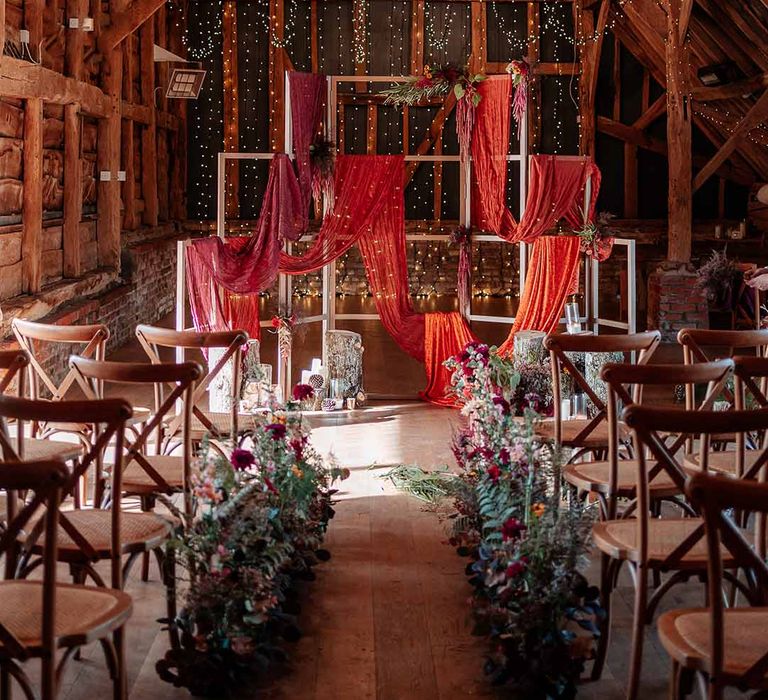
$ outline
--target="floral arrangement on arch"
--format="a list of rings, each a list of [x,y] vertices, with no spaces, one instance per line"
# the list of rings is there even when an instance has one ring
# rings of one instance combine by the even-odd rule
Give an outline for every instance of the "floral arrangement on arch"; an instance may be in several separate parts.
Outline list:
[[[528,91],[528,84],[531,67],[526,61],[521,59],[511,61],[506,68],[506,72],[512,76],[513,84],[515,90],[513,98],[513,115],[518,127],[518,138],[521,138],[525,114],[527,109]]]
[[[519,376],[511,362],[498,357],[484,344],[472,344],[446,364],[453,369],[453,388],[462,405],[466,426],[454,439],[453,451],[461,471],[450,488],[455,508],[450,542],[468,561],[467,574],[474,591],[470,601],[475,624],[474,633],[489,637],[490,647],[484,670],[494,684],[511,684],[526,699],[573,698],[585,662],[592,654],[602,612],[597,588],[589,586],[580,571],[585,559],[593,512],[577,499],[566,499],[561,492],[560,457],[550,445],[539,443],[533,425],[541,417],[529,406],[522,421],[514,415]]]
[[[178,617],[168,622],[180,633],[181,647],[171,650],[156,664],[160,677],[177,687],[187,687],[194,696],[235,697],[266,667],[285,658],[282,641],[294,641],[302,635],[295,619],[299,610],[294,581],[314,579],[313,566],[331,556],[321,547],[328,522],[333,515],[333,481],[348,477],[348,471],[326,464],[309,443],[309,428],[296,410],[280,410],[256,419],[257,425],[247,438],[249,447],[236,447],[228,460],[205,445],[193,468],[195,515],[171,544],[189,579]],[[303,387],[294,393],[297,401],[307,397]]]
[[[596,221],[587,221],[582,208],[581,210],[585,222],[582,228],[573,232],[581,238],[580,248],[582,252],[600,262],[607,260],[610,255],[617,232],[610,224],[615,217],[611,212],[599,212]]]
[[[292,350],[293,332],[297,320],[295,314],[281,312],[272,317],[271,323],[274,332],[278,334],[278,348],[280,357],[283,361],[287,361],[291,354]]]
[[[481,73],[472,73],[467,66],[461,68],[449,63],[442,66],[425,65],[421,76],[410,76],[381,92],[385,97],[385,104],[407,105],[411,106],[435,98],[446,98],[452,91],[456,98],[456,126],[462,162],[468,160],[476,108],[482,98],[478,90],[478,85],[488,77]]]

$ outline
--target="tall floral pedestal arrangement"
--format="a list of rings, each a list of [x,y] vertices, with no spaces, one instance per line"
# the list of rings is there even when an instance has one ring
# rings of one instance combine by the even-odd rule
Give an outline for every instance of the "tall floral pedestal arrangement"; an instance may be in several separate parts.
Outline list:
[[[327,359],[327,379],[332,392],[335,386],[338,395],[332,398],[356,398],[363,390],[363,357],[364,349],[361,335],[355,332],[342,330],[331,330],[326,332],[325,338]]]

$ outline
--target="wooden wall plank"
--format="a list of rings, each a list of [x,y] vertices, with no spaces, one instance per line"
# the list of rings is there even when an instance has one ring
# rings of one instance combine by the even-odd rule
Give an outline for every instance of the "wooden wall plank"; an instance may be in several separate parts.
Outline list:
[[[41,270],[43,203],[43,100],[39,98],[31,98],[25,104],[23,165],[24,169],[24,179],[22,209],[22,281],[23,291],[33,294],[40,291],[42,275]]]
[[[412,0],[411,32],[410,58],[412,75],[419,75],[423,72],[424,62],[425,25],[424,27],[425,4],[424,0]]]
[[[284,0],[270,0],[270,26],[269,63],[270,115],[270,150],[277,152],[285,151],[285,103],[284,96],[285,90],[284,59],[285,53],[282,46],[275,46],[276,42],[281,45],[285,37],[285,9]]]
[[[63,276],[70,278],[80,277],[81,272],[80,245],[80,224],[82,216],[83,195],[82,190],[81,133],[81,121],[78,104],[71,104],[64,107],[64,131],[65,135],[64,146],[64,208],[63,231]]]
[[[142,128],[142,166],[141,171],[142,193],[144,204],[142,219],[144,224],[150,226],[157,226],[158,222],[157,154],[156,115],[154,96],[154,65],[153,52],[155,40],[154,23],[148,20],[142,27],[139,34],[140,44],[140,78],[142,101],[144,105],[150,108],[150,123]]]
[[[81,29],[69,29],[67,24],[66,33],[65,62],[65,69],[68,75],[77,80],[83,80],[84,76],[83,65],[84,38],[86,33]],[[67,0],[65,16],[65,22],[70,18],[77,18],[81,26],[83,18],[88,16],[88,0]]]

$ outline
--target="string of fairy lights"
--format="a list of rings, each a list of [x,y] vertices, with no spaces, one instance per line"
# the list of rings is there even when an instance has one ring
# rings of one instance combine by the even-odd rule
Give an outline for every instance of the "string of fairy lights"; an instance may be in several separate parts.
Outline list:
[[[208,70],[226,72],[226,65],[236,60],[239,76],[239,144],[227,143],[228,150],[260,151],[275,150],[277,143],[270,138],[266,116],[274,120],[276,99],[268,79],[274,69],[275,49],[285,49],[294,60],[297,37],[307,45],[309,3],[305,0],[286,0],[281,35],[273,31],[274,17],[270,17],[270,0],[251,0],[237,3],[238,45],[224,50],[222,40],[224,0],[207,0],[191,4],[190,18],[178,15],[189,56]],[[328,1],[317,4],[317,70],[328,75],[353,73],[355,65],[367,64],[368,72],[385,72],[388,64],[390,76],[410,73],[411,0],[364,0],[353,3],[353,13],[348,13],[348,3]],[[545,40],[552,53],[551,61],[560,65],[562,46],[572,44],[575,62],[577,50],[595,39],[574,28],[568,19],[572,9],[559,3],[539,3],[539,13],[527,14],[525,4],[489,2],[488,26],[498,33],[510,59],[526,57],[531,44]],[[191,107],[190,116],[196,138],[192,140],[190,157],[197,165],[191,186],[192,213],[202,221],[214,218],[216,191],[216,155],[224,139],[224,104],[218,91],[228,87],[209,77],[196,104]],[[378,119],[371,120],[364,114],[353,118],[355,102],[359,100],[358,112],[366,112],[367,97],[349,92],[353,109],[338,116],[345,152],[364,152],[374,143],[378,152],[398,152],[404,136],[402,111],[389,106],[376,106]],[[450,51],[467,51],[458,37],[471,36],[469,4],[426,1],[424,5],[424,61],[433,64],[452,62],[460,65],[467,55],[450,56]],[[442,226],[441,219],[449,211],[452,219],[457,216],[458,169],[429,163],[421,165],[421,174],[411,182],[406,217],[425,212],[435,213],[424,233],[446,233],[451,225]],[[551,152],[566,152],[563,102],[573,97],[573,83],[556,74],[551,112],[547,117],[553,126]],[[449,258],[447,242],[410,242],[408,252],[414,273],[427,271],[426,263],[442,265]],[[410,110],[407,127],[407,149],[413,154],[438,107],[421,107]],[[265,166],[255,161],[240,162],[241,191],[254,191],[253,186],[267,175]],[[480,261],[474,268],[475,296],[496,295],[500,290],[482,281],[493,278]],[[294,289],[298,295],[320,295],[322,286],[319,274],[295,279]],[[380,15],[375,37],[371,32],[371,11],[386,6],[390,20],[381,33]],[[445,153],[453,154],[457,147],[452,138],[440,144]],[[240,211],[256,215],[259,201],[249,203]],[[501,264],[506,268],[516,265],[513,251]],[[372,52],[386,45],[388,60]],[[616,12],[609,17],[609,30],[616,21]],[[338,262],[337,271],[349,262],[343,257]],[[268,36],[272,49],[258,38]],[[435,188],[440,187],[439,202],[435,202]],[[417,278],[413,289],[424,289]],[[618,0],[619,8],[633,0]],[[531,100],[537,101],[536,90],[531,90]],[[338,294],[346,293],[340,282]]]

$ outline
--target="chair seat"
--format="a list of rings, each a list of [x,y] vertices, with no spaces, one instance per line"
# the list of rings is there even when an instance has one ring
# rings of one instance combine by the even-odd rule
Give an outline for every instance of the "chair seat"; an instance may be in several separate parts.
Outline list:
[[[140,512],[121,512],[120,535],[123,554],[138,552],[149,551],[161,545],[170,536],[172,524],[157,514]],[[101,558],[108,558],[112,555],[111,538],[111,514],[110,510],[88,509],[67,511],[62,515],[72,524]],[[59,558],[65,561],[80,560],[83,555],[82,550],[60,524],[58,530],[58,542]]]
[[[562,444],[567,447],[591,447],[596,449],[607,448],[609,439],[609,427],[606,420],[601,421],[585,438],[577,442],[576,439],[583,429],[590,424],[591,419],[579,418],[580,419],[565,420],[561,422],[562,428]],[[555,419],[546,419],[536,423],[534,427],[537,435],[545,439],[554,440],[555,434]],[[619,438],[623,439],[629,435],[628,428],[622,423],[619,427]]]
[[[158,456],[153,455],[145,457],[152,467],[174,491],[182,490],[184,486],[183,471],[183,459],[180,457],[164,455]],[[123,490],[130,493],[154,493],[160,491],[161,487],[139,463],[132,461],[125,469],[122,479]]]
[[[563,471],[565,481],[583,491],[605,494],[609,493],[609,484],[610,464],[606,461],[597,461],[566,465]],[[637,460],[620,460],[617,469],[617,496],[622,497],[634,497],[637,481],[638,465]],[[649,485],[653,498],[659,498],[676,495],[681,491],[665,471],[661,470]]]
[[[107,588],[62,584],[57,584],[54,631],[58,647],[63,648],[82,645],[103,637],[122,626],[132,613],[132,601],[130,596],[122,591]],[[41,634],[43,582],[23,580],[0,580],[0,618],[5,628],[33,653],[41,648]],[[0,650],[4,646],[0,640]]]
[[[768,652],[768,636],[765,631],[768,627],[768,607],[755,608],[733,608],[724,610],[724,670],[727,675],[735,677],[741,676]],[[708,609],[677,609],[662,614],[658,621],[659,637],[664,647],[673,658],[686,668],[706,671],[711,650],[710,637],[711,621]],[[768,673],[759,687],[768,687]]]
[[[228,436],[231,431],[231,413],[207,412],[203,412],[206,417],[211,423],[219,436]],[[193,413],[191,431],[193,440],[197,440],[210,432],[209,428]],[[238,433],[255,427],[254,416],[248,413],[238,413]]]
[[[736,451],[710,451],[708,455],[707,464],[709,470],[723,475],[736,476]],[[685,456],[684,461],[684,465],[686,469],[697,472],[701,470],[700,457],[698,453],[693,453]],[[755,464],[762,453],[762,450],[746,450],[745,454],[744,468],[746,472]]]
[[[593,525],[592,534],[595,545],[604,553],[616,559],[635,561],[640,559],[637,541],[639,523],[635,519],[601,521]],[[703,524],[703,520],[696,518],[674,519],[649,519],[648,524],[648,564],[653,565],[663,562],[693,531]],[[677,568],[704,568],[708,560],[706,540],[702,531],[702,536],[684,556]],[[726,549],[722,547],[723,565],[727,568],[732,568],[734,564],[732,557]]]
[[[23,456],[24,460],[31,461],[58,459],[68,460],[76,458],[81,455],[83,448],[79,444],[48,439],[26,438],[23,443]]]

